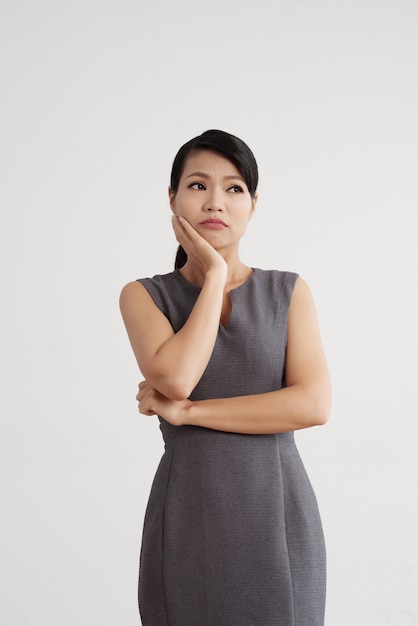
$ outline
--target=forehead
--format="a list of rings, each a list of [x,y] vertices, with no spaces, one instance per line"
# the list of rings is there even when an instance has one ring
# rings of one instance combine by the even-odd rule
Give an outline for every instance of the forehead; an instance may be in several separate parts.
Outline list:
[[[186,160],[182,176],[185,177],[195,172],[203,172],[210,176],[236,176],[241,179],[242,177],[239,171],[233,163],[225,157],[215,152],[207,150],[192,151]]]

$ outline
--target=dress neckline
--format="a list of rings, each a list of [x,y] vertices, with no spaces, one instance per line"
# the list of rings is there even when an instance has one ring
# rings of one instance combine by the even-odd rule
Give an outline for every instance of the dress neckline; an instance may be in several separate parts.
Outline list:
[[[254,276],[258,270],[257,268],[251,267],[252,272],[244,282],[234,288],[230,289],[230,293],[238,291],[243,288],[248,284],[252,282]],[[195,285],[189,281],[181,274],[179,269],[174,270],[174,274],[178,276],[179,281],[191,288],[196,290],[201,291],[202,287]]]
[[[228,292],[231,299],[231,308],[228,319],[224,325],[220,320],[219,323],[219,332],[225,333],[229,334],[231,327],[231,321],[235,316],[235,308],[237,303],[234,304],[235,296],[247,287],[247,285],[251,284],[258,269],[251,267],[252,272],[245,281],[238,286],[232,289]],[[194,285],[182,276],[179,269],[174,271],[174,273],[180,283],[196,293],[197,294],[201,291],[202,287]]]

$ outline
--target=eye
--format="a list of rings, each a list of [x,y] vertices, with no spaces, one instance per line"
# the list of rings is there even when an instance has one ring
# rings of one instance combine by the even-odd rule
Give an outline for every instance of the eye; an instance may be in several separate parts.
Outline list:
[[[241,193],[243,192],[243,188],[241,186],[237,185],[234,185],[228,189],[229,192],[236,193]]]
[[[204,184],[200,182],[196,182],[191,184],[190,183],[189,188],[192,189],[200,190],[204,190],[206,189]]]

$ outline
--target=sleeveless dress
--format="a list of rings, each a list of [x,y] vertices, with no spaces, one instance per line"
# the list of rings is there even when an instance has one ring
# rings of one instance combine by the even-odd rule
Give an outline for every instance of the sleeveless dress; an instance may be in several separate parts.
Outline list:
[[[293,432],[264,435],[235,434],[194,426],[174,427],[159,417],[165,449],[153,482],[145,517],[140,561],[139,606],[143,626],[323,626],[325,598],[325,545],[316,499],[295,444]],[[212,356],[200,381],[190,396],[191,400],[265,393],[283,387],[289,303],[298,274],[255,269],[245,283],[231,291],[232,311],[226,327],[220,325]],[[139,280],[168,319],[176,332],[184,325],[201,291],[176,272]]]

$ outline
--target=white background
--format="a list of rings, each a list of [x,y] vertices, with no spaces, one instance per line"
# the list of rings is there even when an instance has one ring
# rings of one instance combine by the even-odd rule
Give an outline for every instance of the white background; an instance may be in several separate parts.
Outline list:
[[[298,433],[297,440],[320,503],[327,540],[329,568],[327,626],[409,626],[418,623],[417,590],[417,385],[417,261],[416,244],[418,112],[418,3],[414,0],[176,0],[56,0],[1,0],[0,40],[1,86],[1,229],[1,411],[0,622],[9,626],[133,626],[139,623],[136,601],[137,566],[142,520],[152,477],[163,450],[156,420],[137,415],[135,396],[139,375],[117,307],[122,284],[136,278],[171,271],[176,245],[172,233],[166,192],[172,160],[180,144],[209,128],[220,128],[242,137],[252,147],[261,168],[260,200],[242,247],[242,260],[253,266],[297,271],[309,282],[316,301],[334,386],[332,418],[327,426]]]

